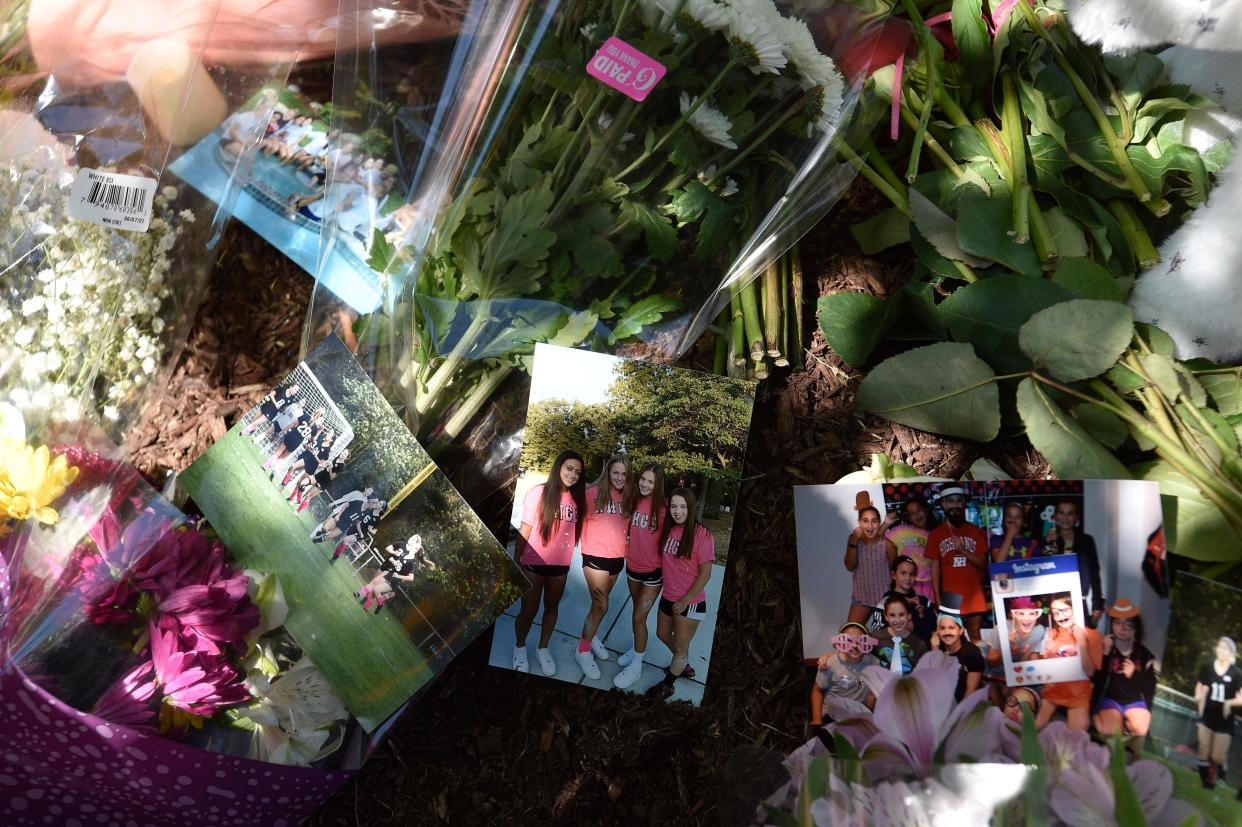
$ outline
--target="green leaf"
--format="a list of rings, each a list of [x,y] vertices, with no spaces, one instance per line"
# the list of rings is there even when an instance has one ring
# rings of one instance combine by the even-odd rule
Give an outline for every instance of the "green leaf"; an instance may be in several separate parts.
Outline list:
[[[1048,461],[1057,475],[1065,479],[1094,479],[1129,478],[1129,471],[1106,448],[1089,435],[1085,429],[1066,413],[1045,393],[1036,380],[1027,378],[1020,383],[1017,393],[1017,409],[1027,429],[1027,434],[1032,444]]]
[[[579,344],[600,327],[598,315],[590,310],[571,313],[565,323],[549,341],[550,344],[568,347],[573,347]]]
[[[902,293],[903,317],[902,322],[893,333],[894,337],[902,337],[943,340],[948,338],[948,330],[935,304],[935,288],[929,282],[912,280],[903,287]]]
[[[1200,374],[1197,378],[1210,396],[1218,411],[1223,415],[1242,414],[1242,371],[1235,370],[1231,373],[1217,374]]]
[[[857,366],[864,364],[874,349],[883,339],[895,320],[900,303],[861,293],[842,292],[821,297],[818,302],[818,313],[819,325],[828,343],[848,365]]]
[[[995,374],[987,364],[976,356],[969,344],[942,342],[901,353],[877,365],[860,385],[857,400],[858,408],[914,428],[984,442],[995,438],[1000,428],[999,392],[994,382]]]
[[[1169,85],[1153,89],[1150,98],[1140,106],[1135,115],[1132,143],[1143,143],[1151,132],[1163,118],[1171,113],[1210,108],[1217,105],[1207,98],[1192,92],[1187,85]]]
[[[1151,143],[1144,146],[1133,145],[1127,146],[1126,153],[1144,183],[1155,193],[1162,194],[1174,189],[1193,205],[1206,201],[1209,184],[1208,172],[1201,156],[1195,149],[1180,143],[1158,148],[1158,154],[1153,155]]]
[[[557,239],[557,233],[541,229],[547,218],[553,199],[553,195],[546,181],[537,188],[521,192],[508,198],[501,209],[495,230],[487,237],[479,270],[478,295],[485,297],[523,294],[537,288],[539,269],[534,265],[546,258],[551,247]]]
[[[1115,793],[1115,805],[1114,816],[1118,824],[1137,827],[1145,827],[1147,821],[1137,793],[1126,771],[1126,751],[1122,746],[1120,734],[1114,736],[1111,748],[1112,752],[1109,770]]]
[[[1158,390],[1169,400],[1175,400],[1179,394],[1180,388],[1177,371],[1173,359],[1168,356],[1157,353],[1148,353],[1139,355],[1139,361],[1144,371]]]
[[[677,233],[670,220],[645,203],[628,199],[620,201],[620,215],[623,220],[634,223],[642,229],[649,253],[656,261],[665,261],[672,256],[677,244]]]
[[[694,255],[699,258],[709,257],[725,245],[733,232],[732,209],[718,194],[699,181],[693,179],[674,195],[667,209],[676,216],[679,228],[695,222],[699,222],[698,240]]]
[[[1085,235],[1081,227],[1066,215],[1060,208],[1056,207],[1042,211],[1047,223],[1057,250],[1063,259],[1069,257],[1083,257],[1088,255],[1089,249]]]
[[[953,0],[951,8],[951,25],[954,42],[959,52],[959,61],[966,79],[978,98],[982,98],[992,79],[992,54],[991,41],[982,12],[982,0]]]
[[[913,223],[919,232],[936,250],[943,257],[964,262],[974,267],[983,267],[989,264],[989,260],[971,255],[963,250],[957,239],[958,227],[952,216],[941,209],[917,189],[911,188],[909,192],[909,204]]]
[[[1031,365],[1018,346],[1019,329],[1036,312],[1074,298],[1068,290],[1052,282],[1023,275],[1003,273],[960,287],[939,305],[939,310],[954,338],[974,345],[977,353],[999,372],[1013,372],[1028,369]]]
[[[1129,435],[1129,429],[1123,420],[1110,411],[1097,405],[1083,402],[1073,406],[1071,410],[1073,416],[1092,437],[1111,450],[1115,450],[1123,444]]]
[[[1032,825],[1041,825],[1049,823],[1048,808],[1046,757],[1036,730],[1033,711],[1023,705],[1020,744],[1020,760],[1033,770],[1025,785],[1024,799],[1026,823]]]
[[[910,241],[910,221],[904,213],[894,207],[883,211],[863,221],[850,226],[850,232],[865,254],[872,255],[894,246]]]
[[[959,203],[956,227],[956,238],[961,249],[967,253],[999,263],[1013,271],[1036,277],[1042,274],[1039,258],[1032,243],[1017,244],[1013,236],[1012,199],[1005,193],[998,193],[991,197],[972,197],[964,195]]]
[[[381,274],[386,274],[397,255],[397,250],[387,239],[383,233],[377,228],[373,228],[370,248],[366,262],[369,267],[374,271]]]
[[[1089,258],[1077,257],[1061,258],[1053,277],[1053,281],[1063,286],[1080,298],[1120,302],[1124,300],[1124,295],[1110,271]]]
[[[918,228],[907,222],[910,229],[909,240],[911,247],[917,258],[931,273],[942,278],[963,279],[963,275],[951,261],[939,253],[923,235],[919,232]],[[921,280],[916,277],[910,283]]]
[[[1133,333],[1133,320],[1130,308],[1117,302],[1077,299],[1052,306],[1033,315],[1018,332],[1021,350],[1038,366],[1046,368],[1055,378],[1064,381],[1077,381],[1101,375],[1114,364],[1131,341]]]
[[[1161,329],[1151,324],[1139,322],[1135,324],[1135,330],[1147,343],[1152,351],[1166,356],[1173,357],[1176,351],[1176,345],[1170,336]]]
[[[1107,378],[1122,395],[1127,395],[1147,384],[1146,380],[1128,367],[1118,364],[1107,371]]]
[[[664,314],[678,307],[678,302],[671,298],[657,295],[647,297],[631,305],[620,314],[607,343],[612,344],[629,338],[639,333],[642,329],[659,321]]]
[[[1121,96],[1126,107],[1132,111],[1160,81],[1164,73],[1164,64],[1159,58],[1150,53],[1141,51],[1127,56],[1107,56],[1104,60],[1105,66],[1110,73],[1120,81],[1116,89]]]
[[[1165,462],[1157,462],[1142,468],[1141,479],[1158,481],[1163,501],[1167,547],[1180,555],[1203,561],[1215,562],[1242,560],[1242,540],[1228,523],[1219,509],[1202,495],[1197,485],[1176,471]]]

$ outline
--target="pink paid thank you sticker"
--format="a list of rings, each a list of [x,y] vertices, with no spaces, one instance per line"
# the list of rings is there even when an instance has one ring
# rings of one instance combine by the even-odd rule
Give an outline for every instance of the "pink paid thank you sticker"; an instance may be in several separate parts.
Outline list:
[[[664,65],[616,37],[609,37],[587,65],[587,73],[636,101],[642,102],[667,71]]]

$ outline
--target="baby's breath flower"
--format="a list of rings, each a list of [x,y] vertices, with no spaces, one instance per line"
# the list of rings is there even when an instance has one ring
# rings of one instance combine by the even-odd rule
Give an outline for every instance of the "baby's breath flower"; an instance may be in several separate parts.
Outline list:
[[[738,148],[731,136],[732,123],[728,117],[705,101],[689,116],[689,124],[706,139],[716,144],[729,149]],[[680,98],[680,110],[684,116],[692,104],[691,99],[686,92],[682,92]]]

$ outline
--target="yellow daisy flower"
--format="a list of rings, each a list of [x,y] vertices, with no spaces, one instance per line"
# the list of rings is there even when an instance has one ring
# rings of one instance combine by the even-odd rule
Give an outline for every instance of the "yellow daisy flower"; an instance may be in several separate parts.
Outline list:
[[[33,447],[21,441],[0,438],[0,516],[17,520],[33,519],[49,525],[57,523],[59,514],[51,505],[77,477],[79,469],[69,465],[63,456],[52,457],[47,446]]]

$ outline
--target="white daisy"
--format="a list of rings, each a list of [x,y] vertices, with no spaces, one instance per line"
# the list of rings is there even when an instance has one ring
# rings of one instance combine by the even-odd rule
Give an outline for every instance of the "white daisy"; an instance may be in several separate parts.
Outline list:
[[[728,10],[715,0],[687,0],[681,10],[681,14],[688,17],[707,30],[723,30],[729,26]]]
[[[760,7],[735,4],[730,7],[728,34],[732,49],[755,74],[765,73],[778,74],[788,63],[784,50],[783,40],[772,24],[772,19]]]
[[[706,139],[716,144],[729,149],[738,148],[731,136],[732,123],[727,116],[704,101],[689,117],[689,124]],[[682,92],[680,98],[680,110],[684,116],[690,108],[692,102],[687,92]]]
[[[785,50],[790,61],[799,73],[799,81],[804,89],[810,89],[816,86],[828,87],[834,84],[840,85],[840,79],[833,61],[819,51],[805,22],[795,18],[782,18],[780,26],[785,42]]]

